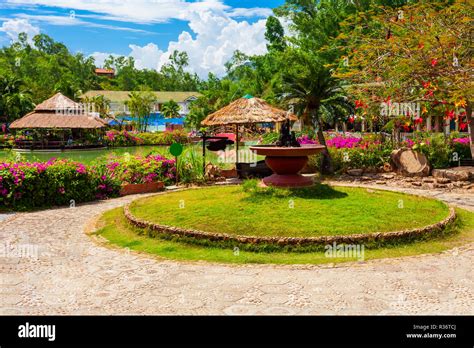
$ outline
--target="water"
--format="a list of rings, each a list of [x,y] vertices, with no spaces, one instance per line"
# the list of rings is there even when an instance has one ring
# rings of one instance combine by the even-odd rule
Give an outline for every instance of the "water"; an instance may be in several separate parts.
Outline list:
[[[134,147],[125,147],[104,149],[88,151],[77,151],[55,152],[46,153],[32,152],[21,153],[21,160],[15,160],[15,156],[19,156],[20,153],[14,152],[7,150],[0,150],[0,161],[4,161],[8,159],[15,161],[44,162],[52,158],[66,158],[89,165],[94,164],[101,160],[114,156],[121,156],[127,153],[131,155],[146,155],[152,152],[170,158],[174,157],[169,153],[169,146],[136,146]],[[235,155],[234,146],[230,146],[223,152],[217,152],[206,151],[206,159],[214,164],[225,164],[224,167],[232,167],[235,162]],[[265,158],[260,156],[257,157],[251,153],[248,146],[243,147],[241,146],[239,150],[239,162],[250,163]],[[185,148],[192,147],[197,154],[202,154],[202,145],[198,144],[184,146]]]
[[[31,162],[37,161],[42,162],[47,161],[52,158],[66,158],[86,164],[92,164],[97,162],[97,161],[114,155],[119,156],[129,153],[131,155],[145,155],[153,151],[153,152],[162,154],[168,157],[172,157],[169,152],[169,146],[136,146],[134,147],[125,147],[106,149],[87,151],[73,151],[59,152],[43,153],[33,152],[21,153],[22,159],[23,160]],[[10,152],[5,150],[0,150],[0,160],[5,160],[10,156],[19,156],[14,152],[10,155]]]

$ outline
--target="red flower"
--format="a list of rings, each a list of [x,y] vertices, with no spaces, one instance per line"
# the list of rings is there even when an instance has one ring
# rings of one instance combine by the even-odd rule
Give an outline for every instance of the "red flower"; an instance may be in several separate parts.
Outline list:
[[[356,100],[355,103],[355,107],[356,109],[364,107],[364,103],[360,100]]]
[[[437,65],[438,61],[436,58],[432,58],[434,59],[431,59],[431,66],[434,67]]]
[[[455,116],[455,111],[453,110],[447,110],[446,113],[446,117],[450,119],[450,120],[454,118]]]
[[[423,118],[421,117],[416,118],[414,120],[415,124],[422,124],[423,122]]]
[[[429,81],[425,82],[422,82],[423,87],[426,89],[427,89],[431,86],[431,82]]]
[[[459,129],[462,131],[466,129],[467,129],[468,124],[466,123],[460,122]]]
[[[422,42],[421,42],[418,44],[418,48],[421,49],[425,48],[424,47],[424,43]]]
[[[350,116],[349,118],[349,122],[352,123],[354,123],[354,116]]]

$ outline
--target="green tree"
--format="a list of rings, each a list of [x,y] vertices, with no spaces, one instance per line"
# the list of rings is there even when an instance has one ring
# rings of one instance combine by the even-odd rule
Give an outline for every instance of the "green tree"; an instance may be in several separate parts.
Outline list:
[[[417,102],[423,105],[423,118],[427,114],[444,115],[447,124],[454,118],[463,129],[470,123],[470,131],[471,144],[474,144],[474,131],[472,114],[474,94],[472,48],[472,5],[464,1],[437,1],[415,3],[395,9],[387,7],[376,13],[372,14],[369,22],[366,15],[359,14],[347,19],[343,25],[347,28],[347,32],[339,37],[339,44],[349,47],[348,66],[339,67],[339,76],[356,84],[379,82],[384,87],[371,90],[371,95],[363,95],[363,90],[359,90],[360,98],[365,97],[367,104],[371,101],[379,105],[381,101],[388,100],[392,102]],[[474,157],[474,146],[471,147]]]
[[[287,46],[286,42],[284,37],[285,35],[284,29],[279,19],[273,16],[269,16],[267,19],[265,37],[268,42],[267,47],[268,51],[284,51]]]
[[[11,122],[22,117],[33,109],[34,107],[30,91],[25,88],[23,81],[11,76],[2,76],[0,79],[0,119],[1,119],[7,122]]]
[[[129,99],[126,104],[132,116],[138,120],[137,125],[138,131],[146,132],[149,118],[153,109],[153,105],[156,101],[156,96],[152,93],[148,91],[144,91],[140,92],[134,91],[129,94]]]
[[[283,74],[283,90],[285,91],[284,98],[292,104],[295,104],[302,114],[302,118],[303,124],[310,124],[314,126],[320,144],[326,145],[323,129],[322,116],[330,114],[333,117],[339,117],[344,110],[348,115],[354,111],[354,107],[348,99],[342,86],[342,82],[331,74],[330,70],[325,67],[320,59],[309,52],[294,48],[289,51],[287,59],[290,64]],[[322,168],[322,173],[329,174],[333,172],[333,168],[331,158],[329,153],[326,149],[323,153]]]
[[[178,117],[181,115],[179,114],[180,108],[179,104],[173,100],[171,100],[162,104],[161,113],[167,118],[173,118]]]

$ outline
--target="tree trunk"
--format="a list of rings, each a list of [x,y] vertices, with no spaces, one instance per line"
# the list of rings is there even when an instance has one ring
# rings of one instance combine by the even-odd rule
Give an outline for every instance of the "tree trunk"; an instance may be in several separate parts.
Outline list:
[[[468,130],[470,141],[471,156],[473,160],[474,158],[474,119],[472,115],[473,109],[472,107],[473,105],[471,101],[468,101],[466,107],[466,114],[468,126]]]
[[[324,149],[322,153],[321,166],[321,174],[334,174],[334,170],[331,156],[327,148],[325,149]],[[318,129],[317,134],[318,140],[321,145],[327,146],[323,131],[322,130],[322,126],[318,119]]]

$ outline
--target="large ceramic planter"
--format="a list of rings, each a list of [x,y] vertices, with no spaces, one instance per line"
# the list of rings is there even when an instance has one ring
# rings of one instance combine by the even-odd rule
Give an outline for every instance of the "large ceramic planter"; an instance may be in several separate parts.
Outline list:
[[[325,146],[319,145],[305,145],[301,147],[288,147],[266,146],[252,146],[250,149],[260,155],[266,156],[265,162],[272,170],[274,174],[263,179],[263,183],[270,186],[285,187],[300,187],[311,186],[313,182],[312,178],[302,176],[299,172],[304,168],[308,161],[308,156],[322,152],[325,148]]]
[[[122,186],[120,193],[121,196],[123,196],[135,194],[150,193],[157,192],[163,190],[164,186],[164,182],[151,182],[153,183],[131,184],[126,184]]]

